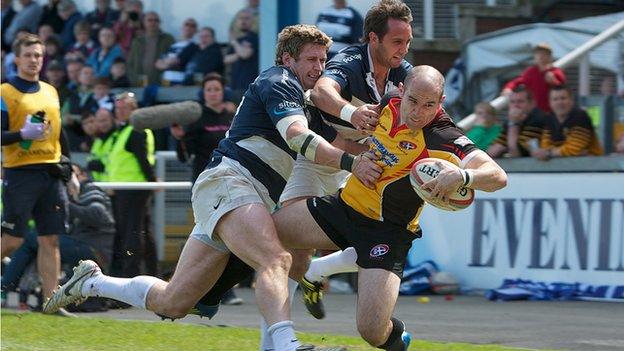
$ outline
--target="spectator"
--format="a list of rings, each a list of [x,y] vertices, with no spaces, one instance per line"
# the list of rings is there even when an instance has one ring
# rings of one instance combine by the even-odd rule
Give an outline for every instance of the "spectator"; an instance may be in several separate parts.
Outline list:
[[[81,71],[84,65],[84,61],[79,59],[74,60],[66,61],[67,77],[68,82],[66,87],[71,91],[76,91],[80,85],[78,79]]]
[[[531,155],[531,150],[538,147],[544,126],[546,118],[545,114],[536,106],[531,92],[523,86],[518,86],[513,91],[509,99],[509,107],[507,121],[498,137],[486,152],[493,158],[502,157],[505,153],[511,157],[526,157]]]
[[[96,181],[107,181],[105,165],[108,161],[109,156],[115,139],[114,135],[116,131],[116,127],[113,114],[112,112],[106,109],[98,109],[95,114],[95,126],[94,139],[90,150],[90,154],[88,159],[87,168],[90,173],[92,178]]]
[[[114,24],[118,19],[121,11],[111,8],[111,0],[95,0],[95,9],[92,11],[86,14],[85,19],[90,25],[90,32],[91,38],[95,41],[97,41],[99,37],[99,33],[102,28],[107,27],[112,28]]]
[[[131,86],[129,78],[126,73],[126,61],[122,57],[118,57],[120,58],[115,59],[111,68],[111,72],[109,77],[111,81],[111,88],[129,87]]]
[[[234,16],[230,24],[229,29],[229,37],[234,39],[246,34],[247,31],[251,31],[255,33],[259,33],[259,0],[247,0],[247,6],[238,11]],[[252,15],[249,29],[242,29],[238,20],[239,16],[242,12],[246,12]]]
[[[475,124],[466,134],[470,140],[472,140],[477,147],[482,150],[487,150],[500,133],[501,127],[497,120],[496,111],[488,102],[480,102],[475,107],[475,112],[477,119]]]
[[[187,18],[184,22],[181,30],[182,36],[181,40],[173,44],[163,56],[156,61],[156,67],[161,70],[163,70],[163,79],[172,83],[182,83],[184,80],[184,65],[180,64],[179,55],[186,47],[195,46],[193,39],[197,31],[197,22],[192,18]]]
[[[71,49],[71,48],[76,41],[76,38],[74,32],[74,26],[82,20],[82,14],[78,10],[73,0],[61,0],[58,5],[58,13],[61,18],[64,22],[63,28],[59,35],[64,49],[67,50]]]
[[[241,34],[238,38],[231,38],[229,53],[224,58],[224,63],[230,65],[231,79],[230,83],[233,91],[234,100],[238,103],[248,86],[258,76],[258,37],[256,33],[252,31],[253,18],[253,14],[251,10],[244,10],[239,12],[237,20]]]
[[[56,88],[58,93],[59,97],[60,106],[63,106],[68,97],[71,95],[71,91],[67,88],[66,81],[66,77],[64,65],[59,61],[49,61],[45,74],[45,81],[49,84]]]
[[[550,106],[553,112],[547,117],[539,148],[535,149],[530,153],[533,157],[544,161],[554,157],[560,157],[594,155],[603,155],[603,151],[589,116],[586,112],[575,105],[572,93],[567,87],[563,86],[552,88],[549,94]]]
[[[78,89],[72,92],[62,108],[63,122],[63,126],[68,136],[70,149],[78,151],[81,143],[85,141],[86,137],[80,124],[81,116],[83,111],[93,111],[97,109],[98,103],[93,98],[93,88],[95,80],[92,67],[88,66],[83,66],[78,77],[79,84]]]
[[[363,20],[361,14],[353,8],[348,6],[346,0],[333,0],[334,5],[327,7],[320,12],[317,18],[316,26],[332,38],[333,42],[328,53],[328,59],[332,57],[340,50],[352,44],[356,44],[363,35]]]
[[[123,9],[117,22],[114,24],[113,29],[117,37],[117,41],[126,54],[129,52],[134,38],[141,33],[141,19],[143,15],[143,3],[139,0],[128,0]]]
[[[63,62],[64,60],[63,50],[60,41],[55,34],[47,39],[44,43],[46,48],[46,51],[44,56],[42,72],[46,73],[48,64],[51,61],[56,61]]]
[[[128,56],[128,71],[131,82],[134,86],[143,86],[149,84],[159,83],[160,79],[160,73],[155,65],[156,60],[167,51],[167,50],[174,42],[173,36],[160,30],[160,16],[155,12],[147,12],[144,17],[143,21],[143,25],[145,29],[143,34],[133,40],[130,52]]]
[[[551,88],[565,84],[566,80],[566,76],[562,70],[552,66],[553,59],[551,47],[546,43],[540,43],[533,48],[533,56],[534,64],[523,71],[522,74],[505,85],[502,94],[508,96],[517,85],[525,85],[532,94],[538,108],[545,112],[550,112],[549,100],[548,93]]]
[[[224,69],[223,58],[220,45],[215,40],[215,33],[213,29],[209,27],[204,27],[200,30],[199,37],[199,45],[188,46],[179,56],[179,62],[185,69],[185,84],[194,84],[194,77],[198,75],[202,77],[209,73],[215,73],[222,74]]]
[[[39,26],[37,33],[40,39],[41,40],[45,43],[49,38],[56,35],[52,26],[48,24],[43,24]]]
[[[17,37],[17,32],[25,28],[30,33],[35,33],[37,29],[42,12],[42,8],[33,0],[18,0],[22,6],[22,9],[16,13],[7,29],[2,34],[7,45],[11,45]]]
[[[1,0],[0,4],[1,16],[1,28],[0,33],[5,33],[11,23],[13,19],[17,12],[13,9],[12,3],[13,5],[13,0]],[[4,35],[0,34],[1,46],[2,52],[6,53],[11,51],[11,42],[5,42]]]
[[[81,20],[74,25],[74,35],[76,39],[74,43],[68,50],[66,55],[66,59],[75,59],[79,58],[85,61],[90,57],[91,53],[95,50],[97,46],[95,42],[90,38],[90,26],[87,21]]]
[[[14,79],[17,75],[17,67],[14,61],[15,57],[15,52],[9,52],[4,58],[4,67],[5,73],[4,77],[8,80]],[[27,28],[22,28],[17,31],[16,38],[17,39],[32,33]]]
[[[38,24],[40,25],[50,25],[53,29],[53,33],[60,33],[62,30],[64,25],[63,20],[59,15],[58,11],[58,7],[60,0],[48,0],[48,3],[45,5],[43,7],[41,18]]]
[[[116,39],[114,31],[111,28],[105,27],[100,30],[98,37],[100,46],[90,56],[86,62],[94,68],[96,77],[108,77],[112,66],[116,59],[123,57],[123,51],[120,46],[116,43]]]
[[[87,138],[82,144],[81,142],[80,148],[81,152],[90,152],[93,142],[97,136],[97,127],[95,119],[95,111],[83,111],[81,118],[81,125],[83,132]]]
[[[624,154],[624,134],[620,136],[618,140],[616,140],[615,148],[615,152],[617,153]]]
[[[99,109],[103,108],[108,110],[113,111],[114,107],[114,96],[110,93],[111,89],[111,85],[110,80],[106,77],[100,77],[95,80],[92,97],[92,99],[96,101]]]
[[[124,93],[117,96],[115,103],[115,117],[118,124],[115,141],[109,154],[105,169],[108,181],[139,182],[152,181],[156,180],[153,168],[154,160],[154,140],[152,132],[148,129],[144,130],[135,130],[128,122],[131,112],[136,109],[138,105],[132,93]],[[157,259],[153,257],[144,257],[142,249],[144,238],[140,237],[145,234],[145,221],[146,209],[151,191],[139,190],[116,190],[114,197],[114,211],[117,222],[117,233],[115,239],[115,246],[113,267],[121,277],[131,277],[140,274],[141,260],[146,259]]]

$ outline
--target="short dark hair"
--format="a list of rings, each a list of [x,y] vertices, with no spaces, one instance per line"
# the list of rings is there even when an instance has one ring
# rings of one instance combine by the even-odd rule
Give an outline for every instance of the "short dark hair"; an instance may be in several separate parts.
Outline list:
[[[212,36],[215,37],[215,31],[212,27],[206,26],[204,27],[203,27],[199,30],[202,31],[200,30],[205,30],[211,33]]]
[[[372,31],[379,37],[380,41],[388,31],[388,20],[391,18],[406,22],[411,23],[413,19],[410,8],[404,3],[398,0],[381,0],[378,4],[374,5],[367,13],[364,22],[364,35],[362,39],[363,42],[368,43],[369,41],[369,35]]]
[[[215,72],[212,72],[205,75],[202,81],[202,89],[206,83],[210,81],[219,81],[224,89],[226,85],[226,81],[224,77],[220,74]]]
[[[560,92],[558,91],[566,91],[570,97],[572,97],[574,96],[572,90],[566,85],[558,85],[550,88],[549,94],[554,91]]]
[[[526,95],[528,100],[533,100],[533,95],[532,91],[527,88],[524,84],[521,84],[512,89],[512,93],[526,93]]]
[[[94,87],[96,85],[105,85],[109,87],[111,87],[111,82],[109,78],[104,76],[102,77],[97,77],[94,83]]]
[[[21,47],[23,46],[27,47],[38,44],[42,46],[44,46],[43,42],[41,40],[37,35],[31,34],[26,34],[22,36],[20,36],[17,40],[16,39],[12,45],[12,50],[17,58],[21,53]]]
[[[119,57],[115,59],[114,58],[113,65],[116,64],[121,63],[126,64],[126,60],[122,57]]]

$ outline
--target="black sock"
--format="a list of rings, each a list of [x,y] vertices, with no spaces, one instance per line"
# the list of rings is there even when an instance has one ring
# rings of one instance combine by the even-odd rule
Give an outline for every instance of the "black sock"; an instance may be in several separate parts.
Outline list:
[[[380,349],[391,351],[401,351],[405,350],[405,346],[406,346],[401,337],[405,327],[404,323],[400,320],[396,318],[392,317],[391,319],[392,325],[392,330],[388,338],[384,344],[377,347]]]

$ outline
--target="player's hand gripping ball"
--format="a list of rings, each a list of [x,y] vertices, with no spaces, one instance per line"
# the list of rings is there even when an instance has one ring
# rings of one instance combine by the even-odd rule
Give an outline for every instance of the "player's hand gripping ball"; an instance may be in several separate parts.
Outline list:
[[[461,186],[450,194],[448,203],[433,197],[429,191],[421,188],[423,184],[438,176],[441,170],[440,164],[444,164],[447,166],[457,169],[457,166],[445,160],[433,158],[426,158],[418,161],[414,164],[410,172],[410,179],[412,186],[417,194],[426,202],[438,208],[449,211],[456,211],[461,210],[469,206],[474,201],[475,193],[473,189],[468,188]]]

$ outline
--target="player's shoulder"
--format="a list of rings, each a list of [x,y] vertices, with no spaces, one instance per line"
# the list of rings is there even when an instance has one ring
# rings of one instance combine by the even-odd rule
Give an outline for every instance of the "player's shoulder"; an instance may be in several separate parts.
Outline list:
[[[394,68],[391,69],[389,73],[388,79],[394,83],[403,82],[409,71],[413,66],[407,61],[404,59],[398,67]]]
[[[463,133],[460,128],[456,126],[451,117],[442,107],[437,112],[435,117],[433,121],[423,128],[424,135],[435,136],[442,139],[448,138],[449,140],[455,137],[459,131],[463,136]]]
[[[327,64],[328,67],[359,67],[365,63],[368,59],[367,54],[366,44],[355,44],[347,47],[338,52]]]
[[[272,90],[278,87],[288,87],[292,89],[300,90],[303,95],[303,89],[298,79],[292,71],[283,66],[274,66],[261,73],[261,74],[254,82],[255,85],[262,90]]]
[[[397,103],[400,103],[401,98],[398,90],[392,90],[385,94],[384,95],[380,101],[379,106],[380,104],[380,110],[382,110],[388,106],[392,101],[393,105],[397,105]]]

